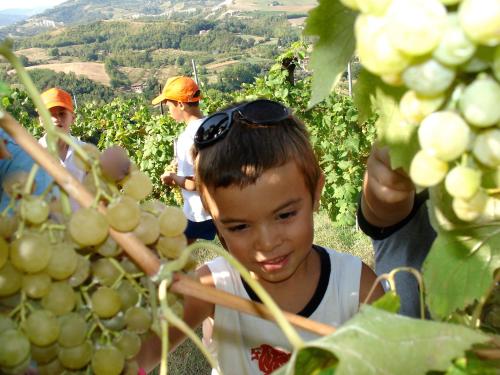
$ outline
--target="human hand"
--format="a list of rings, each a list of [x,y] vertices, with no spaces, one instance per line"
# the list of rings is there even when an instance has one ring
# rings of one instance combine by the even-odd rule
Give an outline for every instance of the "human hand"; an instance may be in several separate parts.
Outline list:
[[[364,184],[364,190],[368,190],[376,198],[382,202],[393,204],[404,201],[414,194],[415,190],[415,186],[409,176],[403,170],[399,168],[395,170],[391,169],[389,151],[386,147],[381,148],[374,144],[367,162],[367,167]]]
[[[172,172],[165,172],[161,175],[160,179],[164,185],[172,186],[176,184],[175,181],[176,174]]]

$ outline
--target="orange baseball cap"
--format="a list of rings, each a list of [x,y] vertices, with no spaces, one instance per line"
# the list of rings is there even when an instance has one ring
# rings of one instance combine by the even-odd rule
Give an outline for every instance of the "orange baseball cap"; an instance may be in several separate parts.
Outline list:
[[[71,95],[67,92],[59,88],[52,88],[45,91],[41,94],[42,100],[48,109],[55,107],[62,107],[67,109],[73,113],[74,109]]]
[[[187,103],[200,101],[201,97],[200,90],[198,86],[194,80],[188,77],[184,76],[175,76],[177,77],[172,77],[167,80],[161,94],[155,98],[152,102],[153,105],[156,105],[166,100],[170,100]]]

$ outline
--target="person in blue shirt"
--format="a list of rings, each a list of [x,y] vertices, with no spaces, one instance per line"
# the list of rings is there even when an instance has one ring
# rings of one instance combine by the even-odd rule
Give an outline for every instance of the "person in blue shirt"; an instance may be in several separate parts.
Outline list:
[[[29,173],[35,162],[28,153],[27,153],[2,129],[0,129],[0,212],[4,210],[8,205],[11,199],[7,193],[3,190],[3,183],[8,176],[14,173],[23,171]],[[33,194],[40,195],[48,186],[52,180],[48,174],[40,167],[35,177],[35,180]]]

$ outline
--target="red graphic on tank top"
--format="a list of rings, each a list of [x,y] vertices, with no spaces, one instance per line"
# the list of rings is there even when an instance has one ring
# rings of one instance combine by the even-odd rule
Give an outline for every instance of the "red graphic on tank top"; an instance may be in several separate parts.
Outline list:
[[[274,371],[282,366],[290,360],[291,354],[281,350],[275,348],[266,344],[264,344],[259,347],[251,349],[251,360],[258,360],[259,369],[263,375],[270,375]]]

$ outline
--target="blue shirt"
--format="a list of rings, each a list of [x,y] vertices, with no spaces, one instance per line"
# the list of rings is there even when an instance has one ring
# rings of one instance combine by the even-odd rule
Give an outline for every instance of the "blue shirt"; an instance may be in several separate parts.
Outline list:
[[[34,163],[34,162],[30,155],[27,153],[18,145],[14,141],[3,129],[0,129],[0,141],[6,141],[6,147],[11,155],[11,159],[0,159],[0,210],[2,210],[10,203],[10,198],[3,190],[2,183],[9,174],[20,171],[25,171],[29,173]],[[39,195],[46,189],[52,180],[52,178],[40,167],[35,177],[34,195]]]

